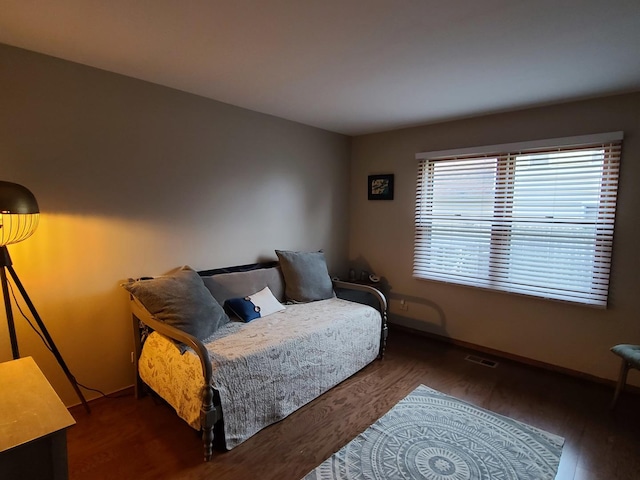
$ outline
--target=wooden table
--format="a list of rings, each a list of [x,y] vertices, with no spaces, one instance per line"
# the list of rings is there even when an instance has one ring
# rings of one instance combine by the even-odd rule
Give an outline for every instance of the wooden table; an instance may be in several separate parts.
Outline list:
[[[31,357],[0,363],[0,478],[23,480],[68,479],[68,472],[66,437],[66,429],[76,422]]]

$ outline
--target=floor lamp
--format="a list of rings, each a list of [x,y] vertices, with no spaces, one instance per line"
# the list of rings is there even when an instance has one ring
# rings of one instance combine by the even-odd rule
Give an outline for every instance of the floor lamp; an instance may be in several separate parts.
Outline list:
[[[14,360],[20,357],[12,310],[7,274],[9,273],[28,307],[36,322],[46,346],[50,349],[62,369],[71,383],[87,412],[90,413],[90,408],[80,389],[76,380],[69,370],[42,320],[13,268],[7,245],[20,242],[31,236],[37,227],[39,219],[39,208],[34,195],[25,186],[0,180],[0,275],[12,352]]]

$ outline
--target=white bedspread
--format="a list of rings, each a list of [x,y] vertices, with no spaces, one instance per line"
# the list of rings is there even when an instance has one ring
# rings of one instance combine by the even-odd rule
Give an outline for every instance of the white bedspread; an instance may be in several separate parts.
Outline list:
[[[301,305],[287,305],[286,310],[248,323],[230,322],[217,331],[212,341],[206,344],[213,366],[213,385],[220,393],[225,429],[225,442],[228,449],[233,448],[263,428],[283,418],[355,373],[377,357],[380,342],[381,316],[376,310],[369,306],[334,298]],[[182,355],[173,343],[155,331],[145,342],[139,365],[139,372],[142,379],[175,408],[178,415],[196,429],[200,428],[201,393],[203,382],[199,359],[191,349]]]

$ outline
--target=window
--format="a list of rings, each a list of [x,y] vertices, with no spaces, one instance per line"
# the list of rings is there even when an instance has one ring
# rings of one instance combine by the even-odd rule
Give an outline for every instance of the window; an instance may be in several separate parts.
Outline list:
[[[417,154],[419,164],[416,202],[414,261],[414,277],[448,282],[603,307],[607,302],[622,132],[452,151]]]

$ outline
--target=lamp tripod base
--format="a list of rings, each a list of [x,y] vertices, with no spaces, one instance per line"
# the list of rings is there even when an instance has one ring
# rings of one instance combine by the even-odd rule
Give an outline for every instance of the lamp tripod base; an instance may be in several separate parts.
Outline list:
[[[91,413],[90,407],[81,391],[75,378],[70,371],[49,333],[44,323],[35,308],[26,291],[12,266],[12,263],[6,245],[0,248],[0,280],[2,287],[9,333],[13,358],[16,359],[20,358],[14,320],[11,305],[11,299],[8,286],[7,271],[8,271],[34,318],[39,328],[46,345],[51,351],[70,382],[75,391],[82,403],[87,413]]]

